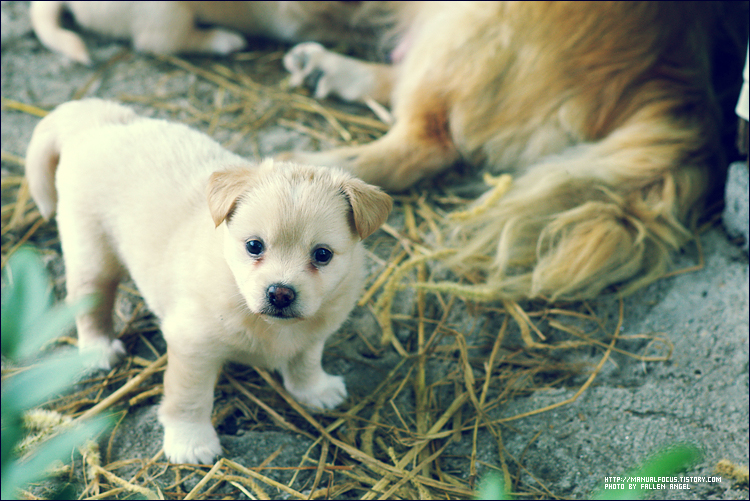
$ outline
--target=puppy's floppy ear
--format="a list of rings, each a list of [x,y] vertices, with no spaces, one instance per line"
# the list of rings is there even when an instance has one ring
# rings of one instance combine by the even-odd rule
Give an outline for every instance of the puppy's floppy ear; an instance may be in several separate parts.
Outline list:
[[[362,240],[377,230],[386,220],[391,210],[393,201],[390,196],[377,187],[366,183],[359,179],[353,178],[346,181],[342,188],[343,194],[347,197],[352,209],[354,228]]]
[[[207,187],[206,192],[209,210],[214,222],[217,227],[224,221],[230,218],[235,208],[237,200],[250,186],[257,173],[257,168],[247,167],[241,167],[228,170],[215,172],[210,176]]]

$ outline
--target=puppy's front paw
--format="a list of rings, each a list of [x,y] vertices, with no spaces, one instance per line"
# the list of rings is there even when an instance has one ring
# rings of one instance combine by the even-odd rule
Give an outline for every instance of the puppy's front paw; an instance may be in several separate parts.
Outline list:
[[[93,340],[85,342],[79,338],[79,349],[85,355],[92,354],[93,360],[92,365],[97,368],[108,370],[120,363],[126,354],[126,350],[122,342],[118,339],[111,340],[107,338],[98,337]]]
[[[190,423],[174,421],[160,414],[159,419],[164,427],[164,451],[170,463],[187,463],[212,464],[215,457],[221,454],[221,445],[217,434],[211,423]]]
[[[342,403],[347,397],[347,392],[345,383],[343,377],[323,373],[322,376],[315,385],[304,387],[295,387],[285,384],[286,389],[302,404],[325,409],[330,409],[335,407]]]

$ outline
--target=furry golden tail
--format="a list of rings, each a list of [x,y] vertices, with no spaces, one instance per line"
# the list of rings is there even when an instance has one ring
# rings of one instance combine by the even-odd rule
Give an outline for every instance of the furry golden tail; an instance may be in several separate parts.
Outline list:
[[[469,217],[455,223],[453,244],[458,252],[447,263],[465,272],[478,272],[483,277],[482,296],[512,299],[544,297],[550,300],[591,298],[615,284],[626,294],[658,278],[666,272],[672,252],[680,248],[691,236],[690,229],[708,181],[707,165],[711,165],[711,138],[705,137],[704,126],[680,122],[662,109],[665,103],[654,103],[638,111],[628,121],[598,142],[580,144],[536,163],[516,179],[503,197],[492,197],[492,191],[476,202],[483,210],[467,211]],[[425,287],[439,290],[440,283]]]

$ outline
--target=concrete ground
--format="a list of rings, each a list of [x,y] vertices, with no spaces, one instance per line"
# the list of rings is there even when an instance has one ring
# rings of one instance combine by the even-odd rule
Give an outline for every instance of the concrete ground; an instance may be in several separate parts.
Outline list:
[[[536,478],[554,495],[575,498],[587,497],[607,477],[621,475],[658,449],[683,440],[697,445],[705,451],[705,459],[684,474],[693,477],[716,477],[715,466],[722,458],[746,466],[748,462],[748,351],[749,345],[748,254],[717,225],[700,236],[705,263],[702,269],[664,279],[625,300],[622,335],[660,332],[674,344],[674,352],[667,362],[643,362],[618,354],[613,355],[593,384],[576,402],[541,414],[509,422],[502,429],[505,449],[516,458],[523,456],[524,471],[518,485],[539,487]],[[48,109],[68,100],[90,79],[96,70],[71,64],[42,47],[30,30],[27,2],[2,2],[2,97]],[[283,453],[274,460],[276,466],[296,466],[310,442],[285,431],[262,432],[241,430],[220,436],[228,457],[251,467],[284,444]],[[122,95],[146,95],[159,91],[162,77],[175,70],[146,56],[134,55],[109,69],[84,95],[116,99]],[[126,419],[114,445],[118,457],[151,457],[160,447],[161,435],[154,402],[139,409]],[[565,400],[575,393],[586,377],[586,373],[559,386],[510,399],[489,414],[495,419],[514,415]],[[686,490],[655,490],[648,495],[653,499],[748,499],[748,487],[723,476],[720,482],[693,481]],[[272,126],[259,133],[256,146],[240,142],[231,149],[246,156],[275,154],[291,148],[310,148],[309,139],[297,131]],[[1,151],[22,157],[38,117],[3,107],[1,114]],[[366,394],[377,382],[355,355],[339,358],[335,354],[352,355],[344,346],[330,350],[325,360],[330,372],[344,375],[353,397]],[[482,436],[478,453],[482,462],[497,466],[498,444],[489,434]],[[87,38],[95,60],[105,61],[124,45]],[[447,465],[471,452],[471,433],[445,451]],[[354,314],[349,329],[378,329],[369,311],[361,307]],[[602,317],[615,318],[618,303],[611,298],[604,298],[592,306]],[[693,245],[676,258],[675,269],[691,266],[698,261]],[[601,357],[601,351],[587,350],[567,358],[595,365]],[[655,347],[644,342],[631,341],[624,346],[645,356]],[[21,173],[20,167],[3,160],[3,176]],[[377,363],[386,371],[399,358],[386,354]],[[487,316],[479,319],[490,333],[497,320]],[[151,115],[164,113],[136,104],[137,111]],[[221,130],[216,132],[220,142],[229,138]],[[186,74],[185,88],[193,83]],[[455,470],[465,468],[457,460]]]

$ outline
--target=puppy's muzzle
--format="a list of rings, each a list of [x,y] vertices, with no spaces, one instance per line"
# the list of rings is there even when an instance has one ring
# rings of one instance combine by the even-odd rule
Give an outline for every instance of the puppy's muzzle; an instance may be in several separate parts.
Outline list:
[[[272,284],[267,288],[266,295],[268,306],[263,312],[272,316],[280,318],[293,318],[299,316],[294,310],[294,305],[297,295],[293,288],[283,284]]]

